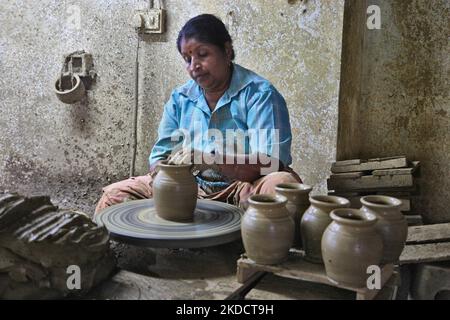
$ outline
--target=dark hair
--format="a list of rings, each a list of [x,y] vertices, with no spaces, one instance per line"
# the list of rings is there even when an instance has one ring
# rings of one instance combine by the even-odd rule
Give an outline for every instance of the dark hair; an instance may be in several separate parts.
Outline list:
[[[225,52],[225,43],[229,41],[232,46],[232,40],[230,34],[221,20],[215,16],[210,14],[202,14],[190,19],[183,27],[179,33],[177,40],[177,47],[179,52],[181,53],[181,43],[183,39],[195,39],[198,41],[215,45]],[[231,60],[234,60],[235,56],[234,50],[232,47],[232,53]]]

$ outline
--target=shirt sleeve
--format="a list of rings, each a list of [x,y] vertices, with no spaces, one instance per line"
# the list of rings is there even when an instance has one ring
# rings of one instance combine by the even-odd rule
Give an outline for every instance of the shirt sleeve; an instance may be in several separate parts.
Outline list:
[[[170,100],[166,104],[164,108],[162,119],[159,125],[158,130],[158,137],[156,142],[152,149],[149,159],[149,164],[151,165],[157,161],[166,159],[171,153],[174,148],[179,144],[181,140],[172,139],[172,137],[176,138],[177,137],[176,133],[179,128],[179,121],[177,115],[177,107],[175,94],[172,94]]]
[[[250,104],[247,116],[249,135],[250,153],[261,153],[278,159],[282,162],[284,166],[288,166],[292,163],[291,150],[291,146],[292,136],[288,110],[284,98],[271,86],[263,91],[255,93],[254,100]]]

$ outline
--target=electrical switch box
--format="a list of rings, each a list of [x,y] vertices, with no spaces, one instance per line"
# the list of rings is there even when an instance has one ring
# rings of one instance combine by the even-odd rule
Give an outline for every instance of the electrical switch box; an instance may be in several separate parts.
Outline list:
[[[165,16],[166,14],[165,9],[152,8],[145,11],[138,11],[135,16],[133,20],[133,24],[136,30],[139,32],[147,34],[161,34],[165,32]]]

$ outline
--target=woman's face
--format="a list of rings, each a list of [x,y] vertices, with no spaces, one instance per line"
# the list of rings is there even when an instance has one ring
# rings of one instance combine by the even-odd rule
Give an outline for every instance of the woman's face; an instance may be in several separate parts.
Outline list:
[[[186,68],[190,76],[206,91],[212,91],[223,88],[229,80],[230,74],[231,52],[231,45],[227,42],[224,53],[219,47],[214,45],[197,41],[194,37],[189,39],[183,39],[180,44],[181,50],[181,54],[186,64]]]

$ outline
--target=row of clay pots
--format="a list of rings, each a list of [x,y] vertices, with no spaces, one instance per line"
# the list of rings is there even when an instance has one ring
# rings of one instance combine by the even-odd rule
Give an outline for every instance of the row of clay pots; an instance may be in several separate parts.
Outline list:
[[[346,198],[331,196],[309,196],[310,205],[304,214],[305,202],[305,195],[300,193],[309,193],[310,187],[298,184],[290,184],[277,186],[278,195],[254,195],[249,200],[249,207],[242,220],[242,233],[244,245],[248,257],[258,263],[263,264],[277,264],[286,259],[290,248],[294,245],[296,236],[295,231],[300,231],[302,241],[306,259],[315,263],[324,263],[323,256],[325,254],[325,265],[330,278],[342,283],[355,285],[367,277],[366,270],[369,265],[378,265],[397,262],[405,244],[407,233],[407,224],[399,209],[401,201],[392,197],[378,196],[367,196],[362,198],[363,208],[359,210],[347,208],[351,205]],[[349,281],[345,276],[341,278],[335,275],[342,271],[346,271],[355,280]],[[297,208],[293,199],[301,203]],[[278,188],[290,189],[279,192]],[[296,198],[291,196],[297,192]]]
[[[242,239],[247,256],[258,264],[279,264],[287,258],[290,248],[295,247],[301,247],[300,222],[305,211],[310,206],[309,197],[309,193],[313,190],[311,186],[298,183],[283,183],[276,186],[276,195],[263,194],[251,196],[249,200],[249,207],[245,213],[241,225]]]
[[[368,267],[374,265],[380,267],[385,264],[398,262],[401,253],[405,245],[408,229],[406,220],[399,209],[401,201],[392,197],[375,195],[361,197],[362,209],[351,209],[347,208],[332,210],[330,216],[332,222],[324,231],[321,241],[321,250],[328,278],[340,284],[356,287],[365,287],[368,276]]]
[[[314,196],[308,197],[312,187],[301,184],[281,184],[276,187],[277,195],[255,195],[249,198],[249,207],[242,219],[241,229],[244,246],[248,257],[258,263],[265,264],[277,264],[286,259],[291,247],[301,245],[305,251],[305,258],[314,263],[325,263],[325,268],[331,279],[343,283],[357,283],[367,276],[363,267],[372,264],[383,264],[397,262],[405,244],[407,233],[407,224],[399,209],[401,201],[392,197],[378,196],[366,196],[361,199],[363,206],[360,210],[348,209],[350,203],[346,198],[331,196]],[[153,181],[153,192],[157,214],[164,219],[175,221],[192,221],[197,201],[197,184],[190,171],[191,165],[172,166],[164,163],[159,165],[159,172]],[[337,276],[341,271],[347,271],[347,275],[353,275],[353,282],[348,280],[348,276]],[[177,201],[172,197],[177,194]],[[377,235],[382,242],[376,240]],[[380,251],[381,257],[377,258]]]
[[[407,235],[407,223],[403,215],[399,209],[401,201],[392,197],[375,195],[371,196],[366,196],[361,198],[362,205],[361,212],[365,215],[373,214],[377,219],[375,226],[376,230],[382,237],[384,248],[381,264],[397,262],[400,255],[404,247]],[[331,212],[336,209],[343,208],[347,208],[351,205],[348,200],[342,197],[330,196],[312,196],[310,199],[311,205],[303,216],[300,227],[305,253],[305,259],[315,263],[323,263],[321,241],[325,230],[332,221]]]

